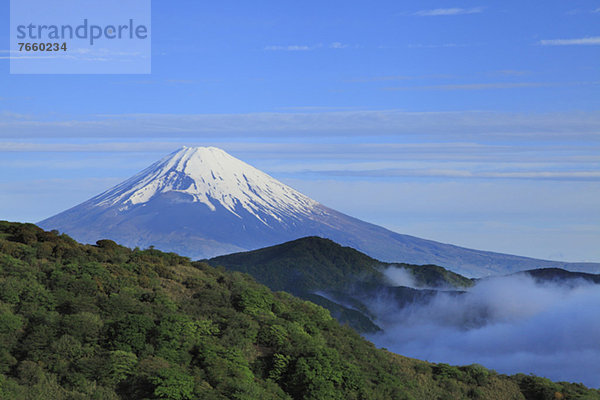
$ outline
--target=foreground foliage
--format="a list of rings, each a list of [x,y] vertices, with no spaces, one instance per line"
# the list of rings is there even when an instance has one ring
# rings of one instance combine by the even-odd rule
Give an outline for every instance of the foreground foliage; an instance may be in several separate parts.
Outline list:
[[[507,377],[478,366],[456,367],[413,360],[378,349],[347,327],[339,325],[325,309],[282,292],[273,293],[247,275],[192,262],[186,258],[153,250],[130,250],[107,240],[99,241],[96,246],[78,244],[66,235],[43,231],[33,225],[0,222],[0,399],[412,399],[543,399],[600,398],[599,393],[576,384],[554,383],[544,379],[522,375]]]

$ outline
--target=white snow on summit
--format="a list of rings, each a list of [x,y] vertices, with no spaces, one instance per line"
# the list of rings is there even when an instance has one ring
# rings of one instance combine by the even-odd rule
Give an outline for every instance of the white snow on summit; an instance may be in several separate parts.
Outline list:
[[[126,209],[132,206],[146,203],[159,194],[170,192],[178,192],[190,195],[194,202],[204,203],[214,212],[218,203],[227,210],[241,218],[236,210],[241,207],[267,225],[264,216],[270,216],[279,221],[284,217],[305,216],[312,214],[314,207],[320,204],[313,200],[255,168],[237,159],[220,149],[213,147],[183,147],[126,181],[91,200],[95,205],[104,206],[120,205],[120,209]]]

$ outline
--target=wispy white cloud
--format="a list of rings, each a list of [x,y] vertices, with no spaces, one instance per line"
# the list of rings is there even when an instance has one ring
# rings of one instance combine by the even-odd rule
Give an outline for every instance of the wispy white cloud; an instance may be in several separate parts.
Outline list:
[[[265,46],[264,49],[266,51],[286,51],[295,52],[310,51],[326,47],[332,49],[342,49],[349,48],[350,45],[339,42],[333,42],[328,45],[324,45],[320,43],[312,45],[273,45]]]
[[[532,170],[510,171],[475,171],[466,169],[448,168],[408,168],[402,169],[366,170],[361,171],[357,170],[321,171],[309,171],[313,174],[329,176],[344,176],[349,177],[372,178],[409,177],[414,177],[474,179],[504,179],[553,180],[583,180],[600,181],[600,170],[580,171],[538,171]]]
[[[329,47],[333,49],[342,49],[350,47],[349,45],[341,43],[342,42],[334,42],[330,44]]]
[[[466,44],[448,43],[444,43],[440,44],[409,44],[408,47],[411,48],[454,48],[462,47],[466,47],[470,46]]]
[[[440,8],[434,9],[420,10],[412,14],[416,16],[423,16],[427,17],[430,16],[449,16],[471,14],[475,14],[482,13],[484,9],[483,7],[475,7],[473,8]]]
[[[316,111],[326,112],[337,111],[356,110],[360,110],[361,107],[327,106],[291,106],[287,107],[279,107],[278,110],[287,111],[315,112]]]
[[[501,89],[530,88],[555,87],[564,86],[574,86],[597,85],[599,82],[499,82],[495,83],[484,83],[462,84],[427,85],[421,86],[415,86],[393,87],[384,88],[384,90],[393,91],[429,90],[444,90],[448,91],[455,90],[478,90]]]
[[[36,118],[33,114],[26,114],[18,113],[6,110],[2,110],[1,112],[0,110],[0,124],[2,121],[19,120],[31,120]]]
[[[388,76],[379,76],[369,77],[357,78],[349,80],[347,82],[361,83],[374,82],[397,81],[411,80],[416,78],[412,76],[400,75],[390,75]]]
[[[588,8],[576,8],[578,9],[573,9],[566,12],[567,15],[589,14],[592,13],[592,14],[596,13],[600,13],[600,8],[593,9],[591,10]]]
[[[313,50],[317,47],[314,46],[302,45],[284,45],[286,46],[278,45],[271,45],[265,47],[264,50],[269,51],[308,51]]]
[[[595,37],[589,37],[569,39],[558,39],[540,40],[539,44],[546,46],[556,46],[579,45],[600,45],[600,35]]]
[[[526,82],[512,83],[503,82],[499,83],[486,83],[464,84],[427,85],[421,86],[393,87],[385,88],[385,90],[398,91],[423,90],[474,90],[497,89],[525,88],[530,87],[536,87],[553,86],[553,84],[548,83]]]

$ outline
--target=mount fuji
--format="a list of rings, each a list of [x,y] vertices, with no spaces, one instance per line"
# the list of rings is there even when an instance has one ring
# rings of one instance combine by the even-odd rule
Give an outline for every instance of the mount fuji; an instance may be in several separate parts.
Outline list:
[[[215,147],[183,147],[122,183],[83,203],[38,223],[43,229],[54,229],[67,233],[78,241],[93,243],[101,239],[110,239],[127,246],[144,248],[152,245],[161,250],[174,252],[194,258],[208,258],[229,253],[256,249],[308,236],[320,236],[359,250],[382,261],[441,265],[463,275],[474,277],[508,273],[542,267],[557,267],[577,271],[591,272],[600,270],[600,264],[556,262],[468,249],[396,233],[338,212],[319,203],[255,168]]]

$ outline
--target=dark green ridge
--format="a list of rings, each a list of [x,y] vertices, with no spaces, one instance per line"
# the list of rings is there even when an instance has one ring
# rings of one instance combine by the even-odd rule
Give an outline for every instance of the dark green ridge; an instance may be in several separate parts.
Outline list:
[[[360,332],[373,332],[379,329],[363,302],[373,295],[387,293],[398,301],[400,306],[415,301],[426,301],[437,293],[424,288],[462,289],[473,284],[471,280],[441,267],[433,265],[420,266],[401,263],[391,264],[376,260],[352,248],[342,246],[328,239],[317,237],[307,237],[258,250],[221,256],[206,261],[213,266],[223,266],[227,269],[247,273],[273,290],[284,290],[304,299],[312,301],[328,309],[340,322],[349,324]],[[383,275],[382,270],[391,266],[404,268],[412,274],[416,284],[425,290],[395,290]]]
[[[539,282],[547,282],[552,281],[567,282],[570,280],[576,280],[581,279],[596,284],[600,284],[600,275],[580,272],[573,272],[558,268],[540,268],[542,269],[537,269],[520,272],[512,275],[521,275],[525,274],[530,276]]]
[[[366,282],[378,282],[383,280],[383,275],[376,267],[384,264],[350,247],[344,247],[330,240],[317,237],[304,238],[257,250],[216,257],[207,261],[212,265],[223,265],[229,268],[248,273],[275,290],[315,290],[326,288],[333,290],[343,288],[350,283],[354,282],[359,278]]]
[[[418,285],[425,287],[442,287],[446,286],[458,288],[468,287],[473,284],[472,280],[438,266],[432,265],[414,265],[402,263],[387,263],[376,260],[352,248],[342,246],[328,239],[317,237],[308,237],[257,250],[220,256],[206,261],[212,265],[223,265],[236,270],[252,274],[260,281],[277,290],[301,289],[314,290],[327,288],[333,290],[343,288],[358,281],[382,283],[384,279],[381,269],[391,266],[395,266],[408,269],[413,275]]]

